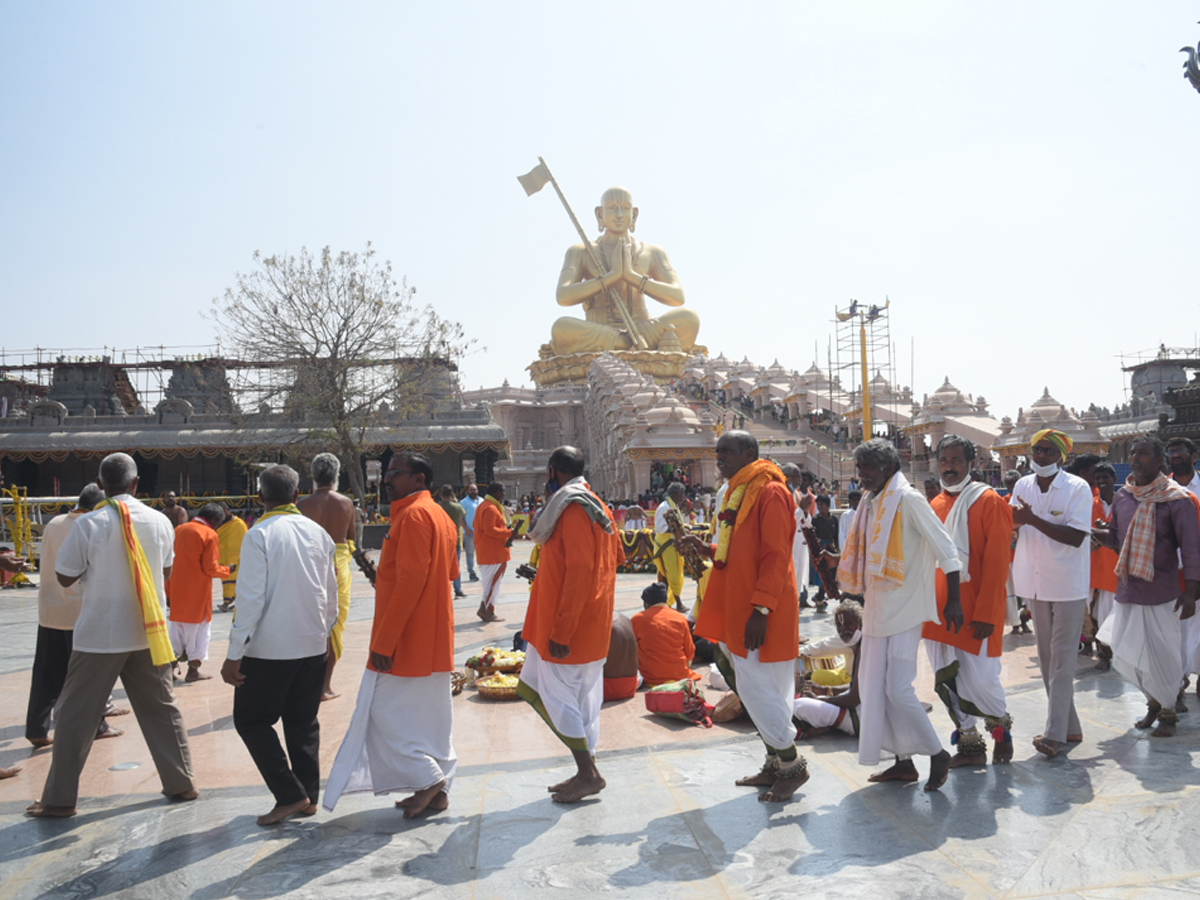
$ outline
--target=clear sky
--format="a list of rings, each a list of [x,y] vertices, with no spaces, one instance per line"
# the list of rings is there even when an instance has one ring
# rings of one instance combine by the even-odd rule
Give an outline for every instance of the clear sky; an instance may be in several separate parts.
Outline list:
[[[460,321],[482,347],[462,360],[464,388],[523,382],[557,314],[554,284],[573,230],[550,188],[528,199],[514,178],[545,156],[585,224],[605,187],[628,186],[641,210],[637,235],[669,251],[711,352],[802,369],[825,360],[834,306],[889,299],[899,381],[930,394],[947,374],[961,390],[987,396],[997,417],[1031,405],[1045,386],[1069,407],[1122,401],[1119,355],[1156,346],[1196,346],[1200,184],[1200,96],[1183,80],[1180,47],[1200,41],[1200,5],[1182,2],[568,3],[49,3],[0,6],[0,287],[3,348],[206,344],[215,336],[201,313],[252,263],[251,254],[375,246],[440,314]]]

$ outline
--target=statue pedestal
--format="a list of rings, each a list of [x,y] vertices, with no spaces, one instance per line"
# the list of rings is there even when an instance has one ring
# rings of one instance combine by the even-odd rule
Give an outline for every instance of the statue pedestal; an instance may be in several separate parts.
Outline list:
[[[595,360],[607,354],[626,363],[636,370],[651,377],[658,383],[665,383],[682,377],[688,360],[694,356],[696,352],[646,350],[613,350],[570,354],[539,359],[527,367],[535,383],[541,388],[560,383],[585,383],[590,366]]]

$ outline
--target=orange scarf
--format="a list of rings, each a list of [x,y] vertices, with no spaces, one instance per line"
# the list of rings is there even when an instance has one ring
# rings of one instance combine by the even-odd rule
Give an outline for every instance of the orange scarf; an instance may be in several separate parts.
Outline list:
[[[733,531],[752,509],[764,487],[771,482],[786,483],[786,479],[777,465],[772,461],[759,459],[743,467],[729,481],[725,504],[717,517],[719,529],[714,566],[719,569],[725,567]]]

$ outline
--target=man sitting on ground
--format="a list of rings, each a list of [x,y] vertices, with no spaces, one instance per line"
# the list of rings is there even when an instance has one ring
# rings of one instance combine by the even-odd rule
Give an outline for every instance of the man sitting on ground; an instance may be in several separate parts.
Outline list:
[[[685,679],[698,680],[701,676],[689,668],[689,664],[694,657],[695,648],[687,617],[668,606],[669,592],[666,584],[660,582],[649,585],[641,594],[645,609],[632,617],[632,626],[637,642],[638,668],[646,684],[654,686]]]
[[[828,696],[817,696],[815,690],[807,686],[802,695],[795,698],[793,720],[798,725],[797,738],[811,738],[825,734],[835,729],[857,737],[859,728],[859,695],[857,682],[858,660],[857,648],[862,636],[862,604],[854,600],[844,598],[835,611],[836,635],[819,642],[803,646],[803,655],[808,658],[843,657],[845,668],[849,669],[851,678],[848,688]]]

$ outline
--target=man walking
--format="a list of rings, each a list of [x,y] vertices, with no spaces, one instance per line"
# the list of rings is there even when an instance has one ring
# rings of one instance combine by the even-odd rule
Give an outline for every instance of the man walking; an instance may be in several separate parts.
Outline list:
[[[378,566],[370,658],[361,685],[354,715],[327,782],[323,807],[332,812],[342,793],[372,790],[377,794],[409,790],[411,796],[395,804],[410,819],[429,809],[446,810],[457,761],[452,742],[451,674],[454,668],[454,614],[451,584],[458,576],[456,527],[431,498],[429,487],[434,474],[430,461],[422,454],[408,453],[393,456],[383,478],[391,501],[391,525]]]
[[[114,452],[101,461],[98,480],[107,498],[103,507],[78,519],[60,550],[55,571],[60,585],[71,588],[86,572],[82,605],[73,636],[73,647],[62,695],[51,766],[41,799],[26,810],[33,817],[66,817],[75,815],[80,775],[116,679],[121,679],[159,775],[164,795],[176,800],[192,800],[200,795],[195,786],[186,729],[173,693],[170,664],[174,659],[159,598],[173,561],[175,531],[167,518],[134,498],[138,482],[136,463],[128,454]]]
[[[1033,473],[1020,479],[1012,489],[1013,523],[1020,530],[1012,569],[1016,593],[1032,611],[1036,635],[1039,665],[1049,701],[1044,734],[1034,737],[1034,748],[1049,758],[1059,754],[1068,743],[1082,741],[1082,729],[1074,704],[1075,663],[1090,589],[1090,536],[1093,495],[1086,481],[1059,469],[1074,445],[1068,434],[1052,429],[1042,429],[1031,437],[1031,462]]]
[[[655,514],[654,537],[656,552],[654,560],[659,576],[665,581],[669,592],[668,605],[672,605],[682,613],[688,612],[682,601],[684,585],[684,561],[675,545],[673,534],[667,522],[667,512],[674,512],[683,522],[683,515],[680,505],[685,501],[685,486],[679,482],[672,482],[668,487],[664,499],[658,506]]]
[[[478,486],[474,483],[470,483],[467,488],[466,494],[461,501],[466,517],[464,523],[463,548],[466,556],[468,573],[470,582],[480,581],[475,569],[474,518],[482,499],[479,495]]]
[[[224,579],[230,575],[230,569],[219,564],[219,540],[216,530],[223,520],[225,512],[219,504],[209,503],[201,508],[194,519],[175,529],[175,560],[167,586],[171,594],[170,623],[170,637],[175,656],[188,664],[185,682],[191,683],[212,678],[201,673],[202,662],[207,661],[213,609],[212,596],[213,579]]]
[[[276,802],[272,810],[256,819],[258,826],[275,825],[294,815],[310,816],[316,812],[319,792],[319,711],[331,647],[331,634],[339,609],[334,543],[323,526],[302,514],[297,506],[299,475],[288,466],[276,465],[263,470],[259,477],[259,495],[266,512],[248,532],[242,546],[238,612],[230,634],[227,657],[220,672],[224,681],[234,686],[233,722]],[[281,719],[287,749],[286,756],[273,726]]]

